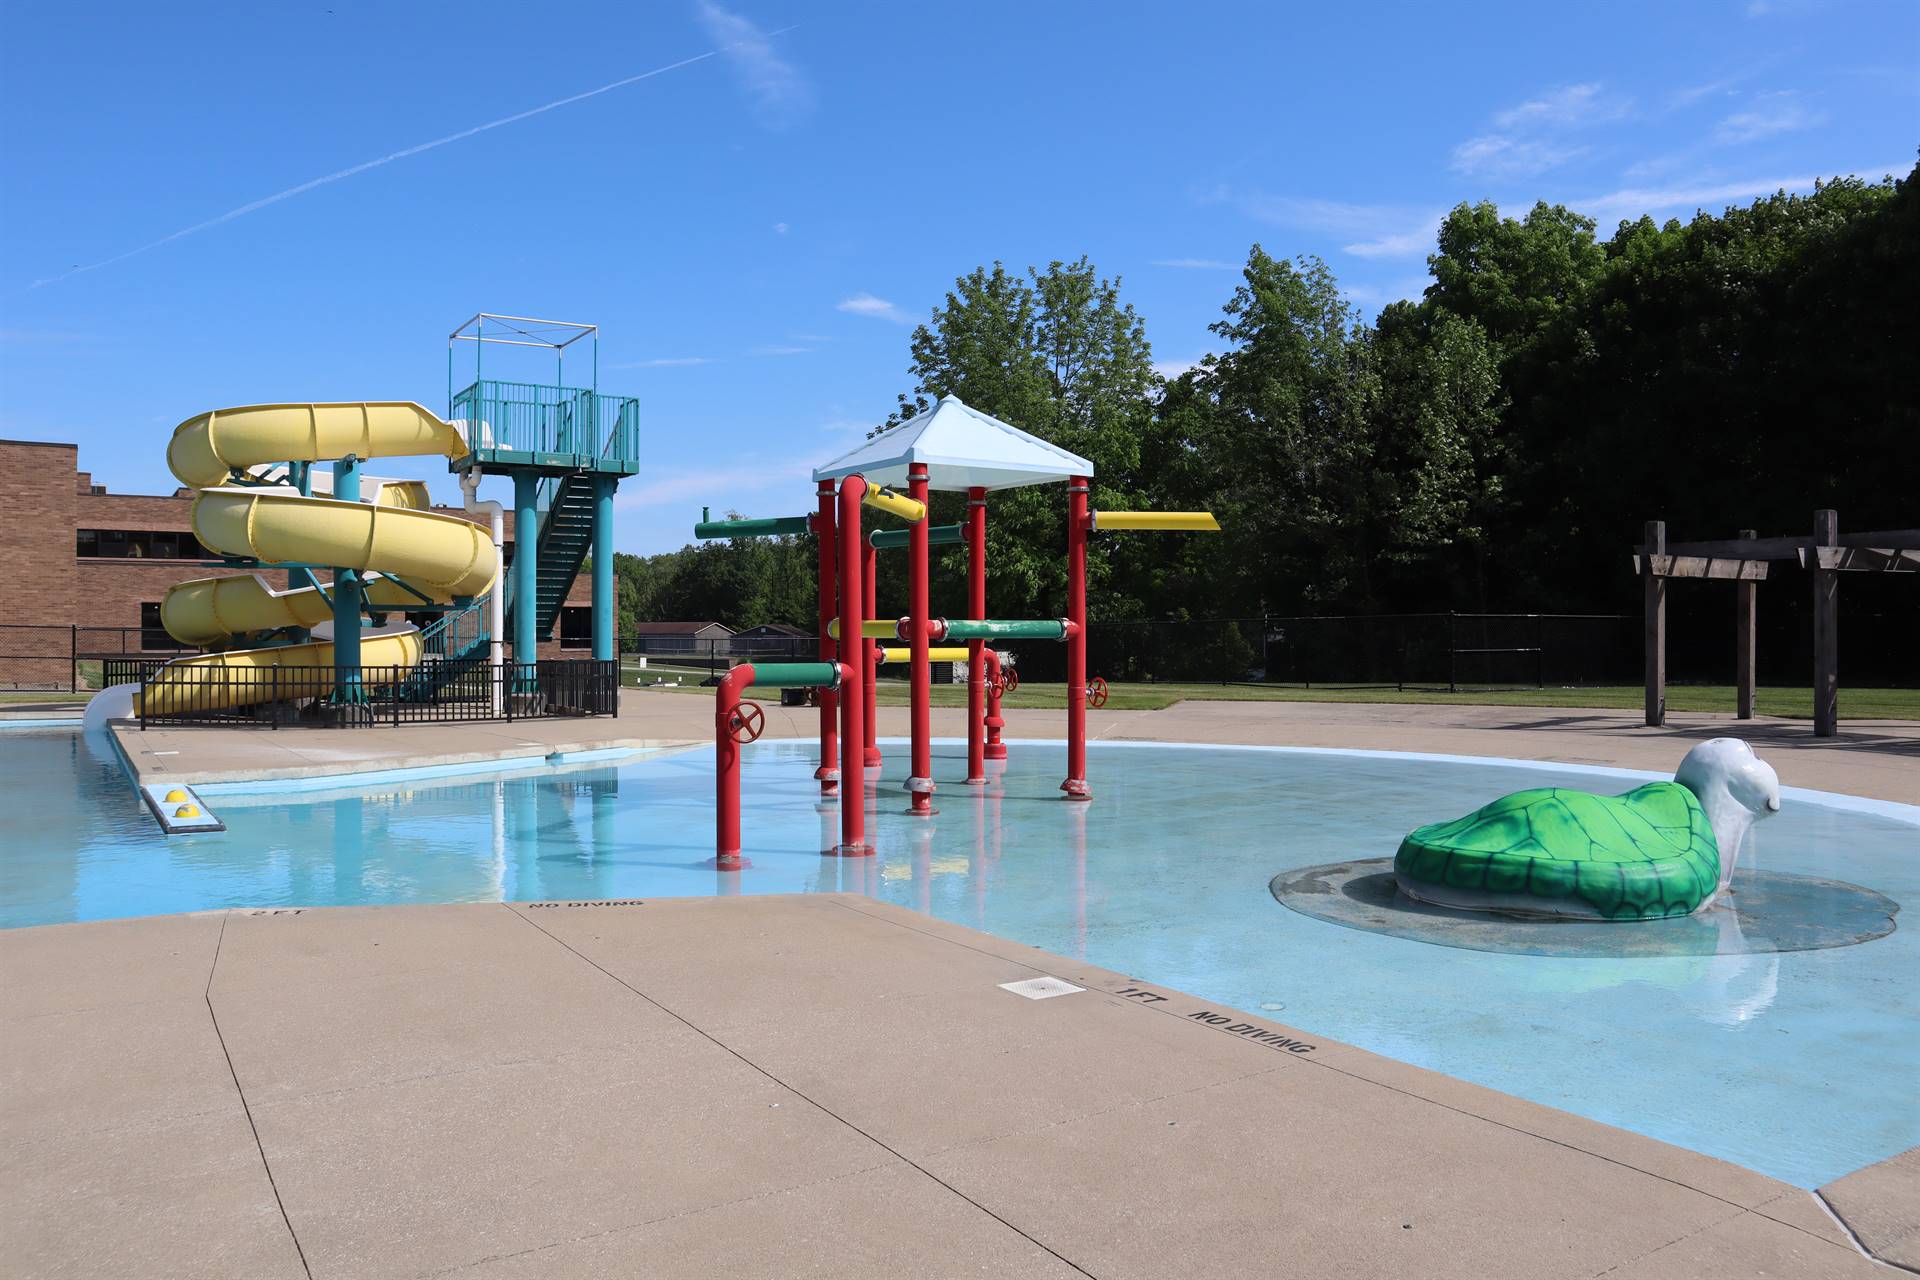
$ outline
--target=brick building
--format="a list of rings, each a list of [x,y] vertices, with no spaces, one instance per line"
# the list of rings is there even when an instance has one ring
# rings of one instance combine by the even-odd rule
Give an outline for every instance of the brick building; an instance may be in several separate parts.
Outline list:
[[[111,494],[78,467],[78,447],[74,444],[0,440],[0,687],[65,686],[73,674],[73,656],[172,651],[177,647],[160,625],[159,605],[167,588],[181,581],[232,572],[203,564],[208,557],[190,530],[191,490],[177,489],[166,495]],[[590,582],[584,573],[573,582],[552,641],[541,645],[540,657],[585,656],[591,635]],[[514,516],[510,505],[504,516],[508,561],[513,553]],[[277,589],[287,586],[285,572],[265,574]],[[468,518],[459,508],[436,507],[445,514]]]

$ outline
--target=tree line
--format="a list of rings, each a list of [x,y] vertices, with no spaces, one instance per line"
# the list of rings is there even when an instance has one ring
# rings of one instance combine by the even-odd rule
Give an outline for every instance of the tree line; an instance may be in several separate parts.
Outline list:
[[[1322,259],[1277,257],[1255,243],[1212,331],[1217,349],[1170,380],[1155,373],[1146,321],[1087,257],[1014,273],[998,262],[968,271],[909,340],[910,386],[877,434],[948,394],[1092,460],[1096,509],[1213,509],[1223,534],[1102,539],[1090,563],[1090,613],[1097,623],[1395,612],[1629,612],[1639,594],[1625,558],[1645,519],[1666,518],[1674,540],[1803,530],[1816,507],[1835,506],[1854,530],[1915,523],[1914,461],[1920,433],[1914,354],[1920,351],[1920,195],[1912,175],[1878,182],[1842,179],[1684,221],[1625,220],[1603,239],[1594,218],[1545,202],[1513,218],[1487,202],[1458,205],[1440,225],[1425,294],[1363,317]],[[810,625],[814,615],[812,542],[801,538],[716,543],[649,557],[619,556],[621,624],[664,618]],[[1065,610],[1064,499],[1054,486],[994,494],[989,518],[990,614],[1003,617],[1057,617]],[[1208,652],[1154,645],[1146,626],[1117,630],[1141,639],[1106,663],[1118,675],[1257,665],[1257,635],[1214,627]],[[882,595],[904,597],[900,568],[883,556]],[[936,548],[940,574],[964,575],[962,552]],[[937,495],[935,522],[959,520],[960,498]]]

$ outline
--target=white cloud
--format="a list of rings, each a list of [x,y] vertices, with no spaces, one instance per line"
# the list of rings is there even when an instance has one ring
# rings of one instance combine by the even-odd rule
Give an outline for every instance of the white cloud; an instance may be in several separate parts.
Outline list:
[[[782,221],[774,224],[773,229],[776,234],[783,236],[787,234],[790,228],[788,223]]]
[[[1621,118],[1631,109],[1630,99],[1607,97],[1602,84],[1596,82],[1563,87],[1495,114],[1493,122],[1502,129],[1523,129],[1549,127],[1584,126]]]
[[[809,346],[787,345],[774,345],[755,348],[752,353],[757,356],[797,356],[811,353],[814,349]]]
[[[659,368],[706,365],[715,362],[713,358],[701,356],[685,356],[681,357],[661,357],[610,365],[609,369],[620,370]]]
[[[1770,195],[1778,191],[1809,192],[1817,183],[1839,176],[1851,176],[1874,182],[1885,175],[1906,173],[1908,165],[1858,168],[1850,173],[1763,179],[1663,188],[1628,188],[1585,200],[1567,202],[1570,207],[1599,219],[1616,219],[1717,208]]]
[[[1189,360],[1166,360],[1154,361],[1152,365],[1153,372],[1169,381],[1175,380],[1186,372],[1199,367],[1201,358],[1197,357]]]
[[[1232,199],[1247,216],[1285,228],[1322,233],[1342,239],[1342,251],[1361,258],[1404,256],[1425,253],[1430,247],[1443,212],[1396,205],[1367,205],[1312,198],[1263,196],[1236,196],[1223,192],[1219,198]]]
[[[1621,119],[1631,111],[1631,100],[1608,94],[1598,82],[1561,87],[1496,113],[1491,119],[1497,130],[1469,138],[1452,149],[1451,169],[1467,176],[1499,178],[1532,177],[1558,167],[1585,154],[1589,148],[1566,141],[1565,133]]]
[[[1151,266],[1164,268],[1194,270],[1237,270],[1236,264],[1220,260],[1200,258],[1175,258],[1152,261]]]
[[[1461,174],[1503,177],[1520,177],[1536,175],[1557,167],[1585,153],[1588,148],[1559,144],[1548,140],[1519,138],[1508,135],[1491,134],[1472,138],[1456,146],[1452,154],[1451,167]]]
[[[1369,259],[1423,255],[1436,247],[1438,230],[1441,219],[1440,215],[1434,215],[1415,228],[1367,241],[1353,243],[1342,246],[1344,252],[1352,256]]]
[[[1781,92],[1761,96],[1749,110],[1730,115],[1721,121],[1715,131],[1716,141],[1729,144],[1738,144],[1814,127],[1825,122],[1826,116],[1811,109],[1793,92]]]
[[[893,303],[866,292],[861,292],[845,299],[836,305],[836,309],[842,312],[862,316],[887,320],[897,324],[911,324],[912,320]]]
[[[784,128],[811,107],[814,95],[807,79],[792,65],[775,53],[770,37],[782,32],[766,33],[749,20],[709,0],[700,0],[698,14],[711,39],[725,46],[725,54],[739,81],[753,99],[758,117],[768,128]]]

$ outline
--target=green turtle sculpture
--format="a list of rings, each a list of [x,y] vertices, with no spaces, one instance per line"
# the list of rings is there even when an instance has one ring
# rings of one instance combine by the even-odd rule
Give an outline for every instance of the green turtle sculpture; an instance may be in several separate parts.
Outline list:
[[[1411,899],[1452,908],[1581,919],[1638,920],[1691,914],[1710,905],[1727,887],[1751,824],[1780,808],[1777,774],[1740,739],[1719,737],[1696,746],[1684,758],[1673,782],[1654,782],[1613,797],[1553,786],[1512,793],[1458,819],[1419,827],[1404,839],[1393,862],[1398,888]]]

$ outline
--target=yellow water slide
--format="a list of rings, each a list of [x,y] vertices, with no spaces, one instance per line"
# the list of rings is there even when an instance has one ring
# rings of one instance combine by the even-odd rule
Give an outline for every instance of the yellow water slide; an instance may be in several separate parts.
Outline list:
[[[366,573],[365,605],[376,612],[482,596],[494,587],[500,566],[488,529],[467,520],[432,512],[423,482],[369,482],[367,502],[303,495],[292,488],[234,484],[232,478],[279,462],[319,462],[345,457],[464,456],[468,447],[453,426],[411,402],[259,405],[211,411],[180,424],[168,447],[169,467],[182,484],[200,489],[192,508],[193,531],[204,546],[226,556],[335,566]],[[212,645],[234,636],[287,628],[330,629],[332,606],[316,587],[276,590],[259,574],[245,574],[181,582],[162,599],[162,623],[171,636],[185,644]],[[253,674],[287,667],[331,669],[334,655],[330,638],[308,643],[222,652],[170,662],[146,685],[146,711],[237,706],[271,697],[271,683]],[[361,663],[369,667],[410,667],[421,661],[421,639],[411,626],[362,632]],[[298,696],[319,696],[332,688],[308,675],[299,686]]]

